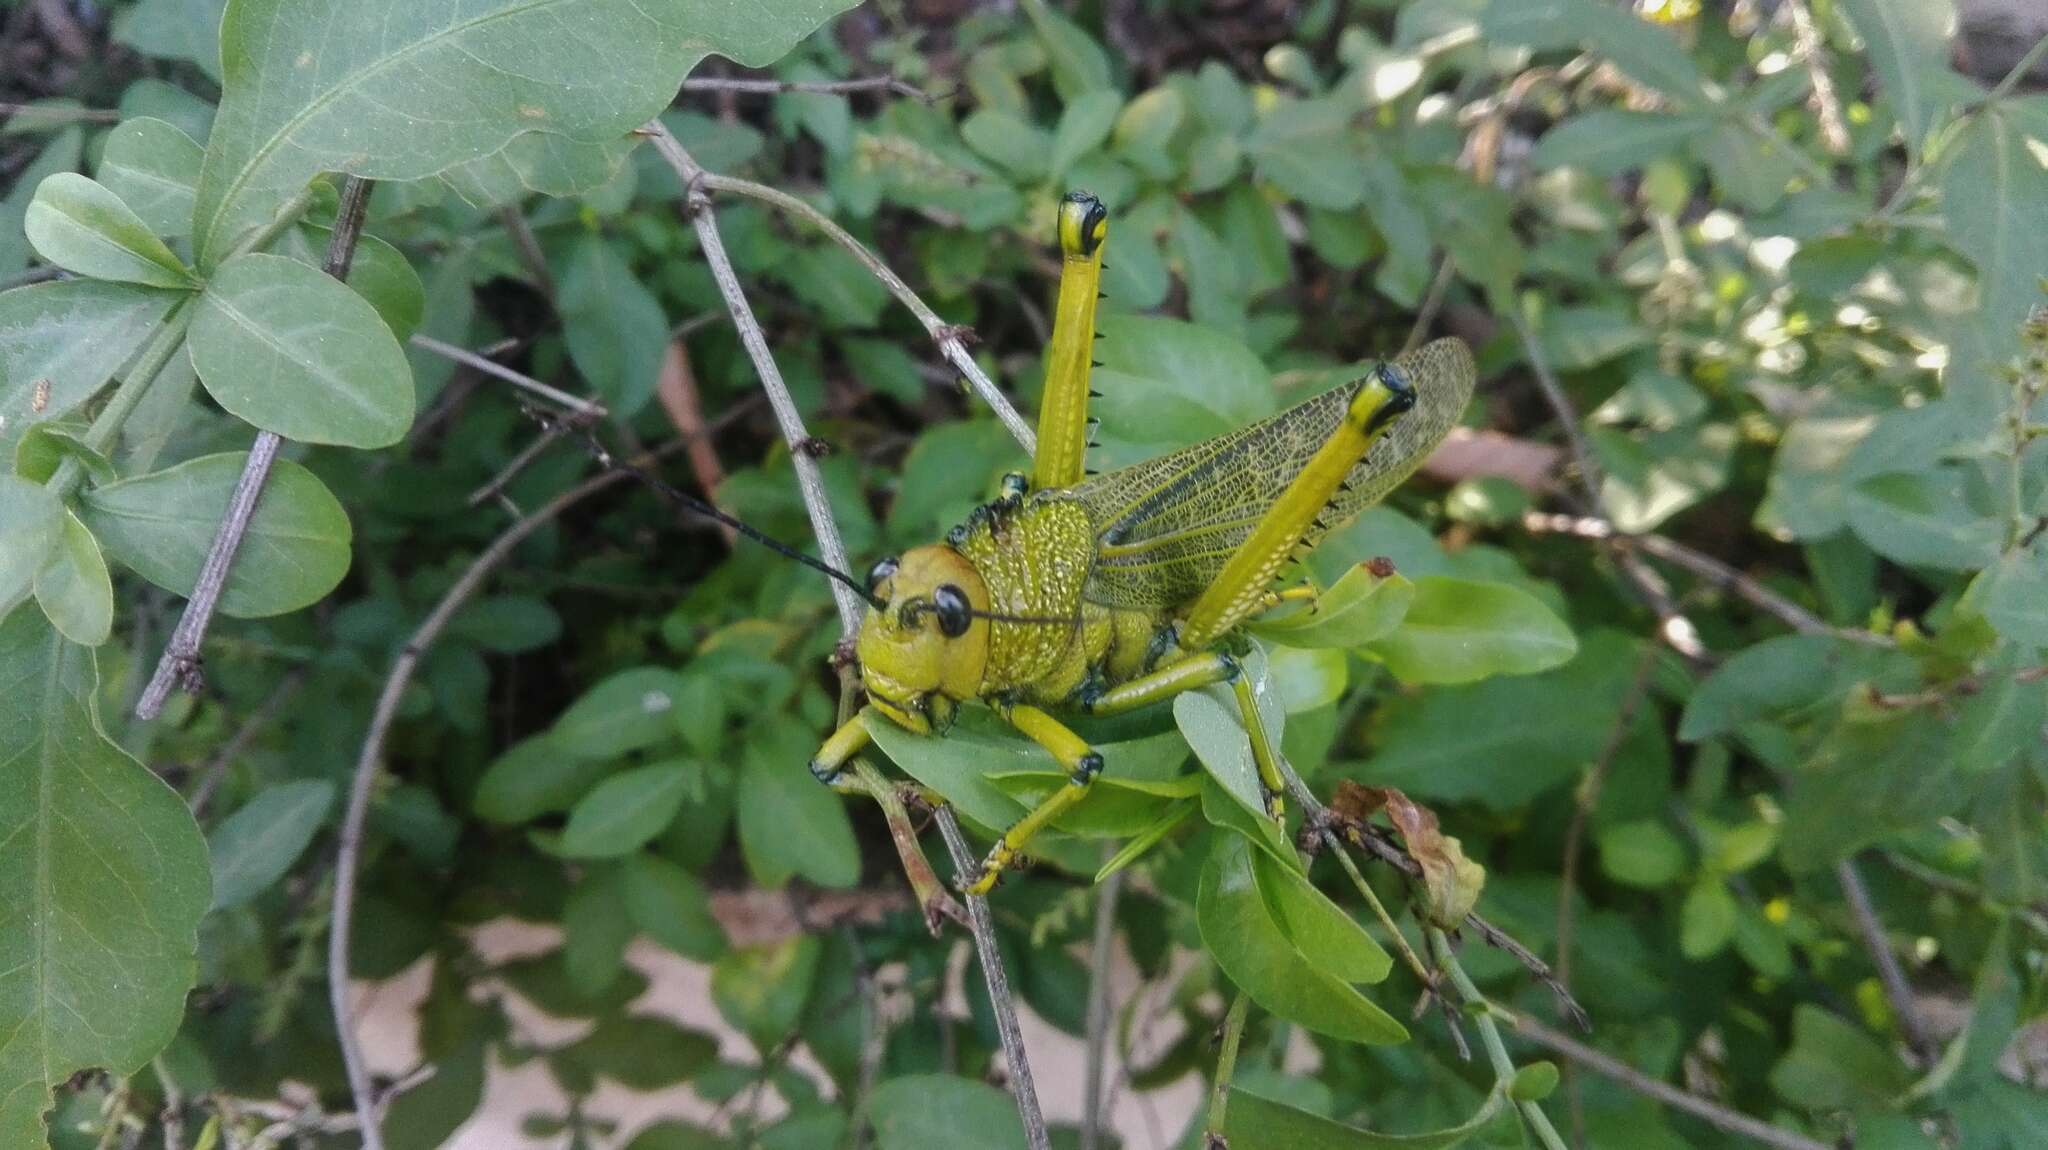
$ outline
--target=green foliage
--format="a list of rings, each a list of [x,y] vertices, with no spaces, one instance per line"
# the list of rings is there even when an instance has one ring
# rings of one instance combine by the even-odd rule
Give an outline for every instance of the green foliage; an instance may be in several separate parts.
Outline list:
[[[1082,186],[1111,206],[1089,466],[1115,468],[1236,428],[1352,377],[1421,326],[1473,336],[1484,383],[1462,448],[1285,573],[1322,594],[1258,618],[1235,643],[1267,730],[1316,795],[1356,781],[1423,803],[1489,876],[1478,910],[1556,964],[1562,920],[1596,1045],[1645,1072],[1826,1143],[1999,1148],[2044,1140],[2041,1100],[2003,1075],[2001,1057],[2040,1015],[2048,801],[2048,328],[2031,319],[2048,263],[2048,102],[1954,72],[1947,2],[1812,2],[1818,61],[1789,22],[1582,0],[1306,4],[1294,25],[1026,1],[1021,18],[868,11],[812,36],[843,4],[119,1],[105,34],[124,45],[0,128],[0,275],[69,273],[0,292],[0,679],[0,867],[1,969],[0,1143],[100,1132],[107,1086],[70,1076],[95,1065],[127,1078],[126,1114],[154,1118],[158,1051],[198,1130],[209,1091],[255,1100],[302,1082],[343,1111],[322,967],[340,794],[393,662],[493,538],[591,474],[572,434],[539,452],[517,396],[406,341],[415,331],[492,356],[606,408],[601,442],[664,446],[694,420],[709,451],[662,473],[787,541],[809,538],[787,446],[748,406],[760,386],[701,257],[676,175],[630,130],[656,115],[703,166],[795,193],[879,253],[947,322],[974,326],[978,362],[1029,412],[1041,380],[1053,203]],[[997,1042],[984,995],[909,912],[743,937],[717,891],[784,888],[805,912],[897,886],[893,844],[869,803],[817,786],[801,766],[838,718],[830,593],[810,572],[706,530],[625,483],[561,509],[464,594],[394,706],[357,876],[356,978],[432,966],[419,1034],[434,1075],[392,1103],[388,1144],[435,1146],[481,1105],[487,1064],[541,1064],[572,1101],[526,1116],[531,1136],[609,1144],[601,1083],[654,1092],[682,1082],[723,1108],[714,1130],[668,1121],[630,1133],[633,1148],[735,1146],[1024,1146],[1013,1101],[984,1080]],[[1555,1069],[1510,1032],[1516,1074],[1475,1072],[1429,1024],[1396,1021],[1420,988],[1346,874],[1297,854],[1298,810],[1276,825],[1230,686],[1080,730],[1107,768],[992,901],[1017,997],[1057,1029],[1085,1028],[1094,877],[1125,873],[1114,932],[1153,992],[1110,1026],[1139,1090],[1213,1072],[1219,1011],[1241,990],[1252,1004],[1223,1131],[1237,1147],[1508,1145],[1525,1134],[1510,1105],[1558,1105]],[[1000,423],[953,389],[923,330],[841,246],[791,214],[719,192],[716,221],[806,425],[836,450],[819,467],[855,568],[941,535],[1026,460]],[[1047,753],[974,706],[940,739],[868,715],[875,764],[949,803],[983,840],[1068,781]],[[125,716],[213,542],[258,428],[285,436],[204,645],[209,688],[148,725]],[[1966,1001],[1967,1022],[1912,1053],[1837,881],[1855,865],[1914,988]],[[647,1012],[636,935],[710,969],[710,1000],[760,1061],[722,1062],[715,1039]],[[1726,1135],[1580,1074],[1586,1146],[1724,1146]],[[708,52],[805,82],[890,72],[940,98],[814,91],[671,98]],[[345,284],[323,274],[340,187],[325,171],[378,179]],[[1543,1018],[1549,995],[1466,931],[1460,960],[1489,995]],[[1583,418],[1591,499],[1535,379],[1538,358]],[[553,950],[501,958],[471,928],[510,920],[561,927]],[[1651,567],[1692,631],[1647,609],[1617,548]],[[1836,154],[1818,125],[1810,64],[1831,78],[1848,139]],[[535,1046],[509,1001],[583,1024],[573,1041]],[[215,811],[201,831],[130,753]],[[1398,916],[1412,887],[1373,867],[1364,877]],[[1655,646],[1694,631],[1711,656],[1695,663]]]

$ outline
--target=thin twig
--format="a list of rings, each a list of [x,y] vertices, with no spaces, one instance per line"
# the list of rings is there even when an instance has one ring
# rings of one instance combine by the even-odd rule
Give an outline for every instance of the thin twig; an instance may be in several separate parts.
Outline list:
[[[1233,999],[1222,1028],[1221,1045],[1205,1121],[1204,1150],[1227,1150],[1228,1144],[1225,1135],[1228,1100],[1244,1029],[1248,1016],[1249,998],[1241,989]]]
[[[675,172],[686,190],[686,208],[701,249],[767,395],[789,450],[802,497],[824,562],[842,572],[850,569],[818,465],[809,446],[811,439],[773,357],[765,337],[726,254],[712,209],[700,186],[710,177],[657,119],[642,129]],[[841,619],[843,632],[850,635],[858,629],[864,606],[852,589],[834,581],[831,588]]]
[[[727,92],[757,94],[775,94],[791,92],[846,95],[867,92],[885,92],[931,104],[944,97],[929,93],[892,75],[879,75],[839,81],[790,81],[756,78],[694,77],[682,81],[681,90],[687,92]]]
[[[587,420],[601,419],[607,412],[602,404],[575,396],[496,362],[482,355],[423,334],[415,333],[408,339],[412,345],[512,384]]]
[[[1836,863],[1835,872],[1865,945],[1875,965],[1887,999],[1907,1045],[1922,1059],[1922,1064],[1931,1066],[1940,1053],[1940,1045],[1929,1036],[1920,1019],[1914,994],[1892,950],[1882,922],[1878,917],[1853,859],[1845,858]]]
[[[1458,992],[1481,1034],[1482,1042],[1496,1075],[1496,1089],[1504,1088],[1515,1080],[1516,1069],[1506,1050],[1496,1022],[1497,1008],[1482,995],[1457,960],[1447,937],[1439,927],[1426,926],[1424,937],[1440,968]],[[1547,1150],[1565,1150],[1560,1137],[1539,1104],[1530,1100],[1518,1100],[1514,1103],[1539,1144]]]
[[[363,1139],[363,1150],[381,1150],[382,1142],[374,1105],[375,1099],[349,1003],[349,961],[356,878],[370,801],[378,774],[385,741],[418,664],[452,618],[521,541],[578,502],[631,476],[631,470],[610,469],[561,494],[533,513],[509,526],[469,565],[407,641],[393,663],[375,709],[356,764],[337,852],[327,971],[331,1009]],[[674,441],[649,458],[657,458],[683,446]]]
[[[1456,273],[1455,262],[1447,251],[1440,256],[1436,271],[1400,351],[1404,355],[1418,348],[1427,336],[1446,299]]]
[[[55,265],[41,265],[26,270],[15,276],[0,281],[0,292],[44,282],[67,279],[72,277],[72,273]]]
[[[184,1150],[184,1114],[185,1098],[178,1084],[167,1068],[161,1056],[152,1059],[151,1065],[163,1095],[163,1108],[160,1115],[162,1150]]]
[[[0,117],[29,117],[33,122],[57,125],[83,122],[109,124],[118,123],[123,116],[118,109],[110,109],[41,105],[17,102],[0,102]],[[31,125],[27,123],[14,123],[9,126],[17,131],[27,130]]]
[[[977,951],[987,986],[1012,1085],[1030,1150],[1050,1150],[1049,1134],[1041,1112],[990,910],[984,896],[969,894],[964,896]],[[935,817],[958,876],[976,873],[979,863],[967,845],[951,806],[940,806]]]
[[[1996,103],[2004,99],[2017,85],[2048,53],[2048,34],[2044,34],[2000,80],[1984,99],[1986,104]]]
[[[762,200],[808,221],[855,256],[916,318],[980,399],[987,404],[1028,454],[1035,453],[1035,432],[969,354],[965,344],[972,334],[960,326],[946,323],[887,264],[832,219],[798,197],[769,186],[737,178],[697,171],[702,188],[742,195]]]
[[[1847,155],[1851,144],[1841,103],[1827,66],[1825,51],[1815,22],[1805,0],[1787,0],[1785,6],[1794,30],[1795,50],[1807,72],[1822,145],[1829,154],[1838,157]]]
[[[195,693],[204,688],[200,649],[282,443],[282,437],[265,430],[256,437],[187,604],[159,662],[135,709],[139,719],[152,720],[160,713],[174,687]],[[372,181],[351,176],[345,181],[323,268],[330,277],[346,282],[363,224]]]
[[[1117,906],[1126,871],[1118,870],[1100,883],[1096,893],[1090,967],[1090,977],[1085,1026],[1084,1096],[1080,1144],[1081,1150],[1097,1150],[1103,1123],[1104,1071],[1110,1025],[1114,1010],[1111,988]]]
[[[557,288],[547,264],[545,256],[521,208],[515,203],[499,209],[500,222],[513,242],[514,249],[523,268],[533,280],[537,289],[552,303],[557,297]]]
[[[1607,741],[1577,790],[1573,814],[1567,828],[1563,847],[1561,880],[1556,917],[1557,946],[1554,967],[1558,981],[1569,990],[1575,920],[1574,911],[1582,846],[1586,827],[1597,805],[1605,780],[1632,728],[1638,709],[1645,697],[1657,660],[1657,646],[1645,643]],[[1581,1148],[1585,1143],[1583,1103],[1576,1074],[1568,1064],[1564,1076],[1572,1146]]]
[[[195,819],[202,815],[230,769],[246,750],[255,737],[279,712],[304,683],[309,673],[303,666],[286,674],[260,704],[209,761],[189,802],[190,809]]]
[[[1996,914],[2013,914],[2024,926],[2048,939],[2048,915],[2032,906],[2013,906],[1998,902],[1981,889],[1964,880],[1937,870],[1895,851],[1883,851],[1880,855],[1892,868],[1932,888],[1970,901]]]
[[[1780,1150],[1836,1150],[1830,1144],[1772,1125],[1646,1075],[1618,1059],[1552,1029],[1524,1014],[1507,1015],[1509,1024],[1524,1038],[1653,1100],[1703,1120],[1717,1128]]]

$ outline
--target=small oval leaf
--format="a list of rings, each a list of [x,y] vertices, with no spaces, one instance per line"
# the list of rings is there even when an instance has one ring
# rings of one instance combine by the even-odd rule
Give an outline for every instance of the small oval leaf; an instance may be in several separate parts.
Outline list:
[[[24,231],[31,244],[50,263],[90,278],[169,288],[189,288],[197,285],[193,276],[148,225],[111,190],[84,175],[64,171],[48,177],[38,187],[24,219]]]

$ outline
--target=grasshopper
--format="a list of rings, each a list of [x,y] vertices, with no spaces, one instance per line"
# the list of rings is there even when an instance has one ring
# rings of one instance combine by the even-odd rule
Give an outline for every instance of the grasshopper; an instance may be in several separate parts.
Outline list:
[[[1136,710],[1209,685],[1231,683],[1273,816],[1284,782],[1249,683],[1224,642],[1239,623],[1277,605],[1313,597],[1311,589],[1268,590],[1281,568],[1403,482],[1456,423],[1474,389],[1474,362],[1462,341],[1442,338],[1251,426],[1121,470],[1087,475],[1089,375],[1108,218],[1099,200],[1078,191],[1062,200],[1058,214],[1062,269],[1031,473],[1006,475],[998,498],[976,510],[943,540],[877,562],[860,589],[869,606],[855,645],[862,684],[874,711],[914,733],[942,737],[963,703],[979,700],[1056,759],[1070,780],[1007,829],[963,888],[985,894],[1037,834],[1080,802],[1102,767],[1102,757],[1055,715],[1055,710],[1106,716]],[[872,741],[858,714],[831,734],[809,765],[827,783]]]

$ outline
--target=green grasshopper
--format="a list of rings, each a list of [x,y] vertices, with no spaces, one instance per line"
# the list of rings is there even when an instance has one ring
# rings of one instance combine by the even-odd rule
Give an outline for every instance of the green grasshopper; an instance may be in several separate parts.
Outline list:
[[[1277,756],[1238,660],[1219,646],[1241,622],[1275,606],[1313,596],[1309,589],[1268,590],[1283,565],[1390,492],[1414,470],[1455,424],[1471,396],[1475,373],[1470,351],[1457,339],[1440,339],[1251,426],[1121,470],[1089,477],[1084,469],[1096,303],[1109,223],[1103,204],[1083,192],[1065,197],[1058,213],[1062,268],[1032,473],[1006,475],[999,496],[938,542],[876,563],[861,590],[870,605],[855,647],[863,686],[874,711],[916,734],[943,736],[963,703],[978,699],[1055,758],[1070,780],[1005,831],[964,889],[985,894],[1037,834],[1080,802],[1101,769],[1102,757],[1051,712],[1056,709],[1095,715],[1123,714],[1211,684],[1231,683],[1273,816],[1283,787]],[[828,738],[809,766],[828,783],[872,738],[858,714]]]

